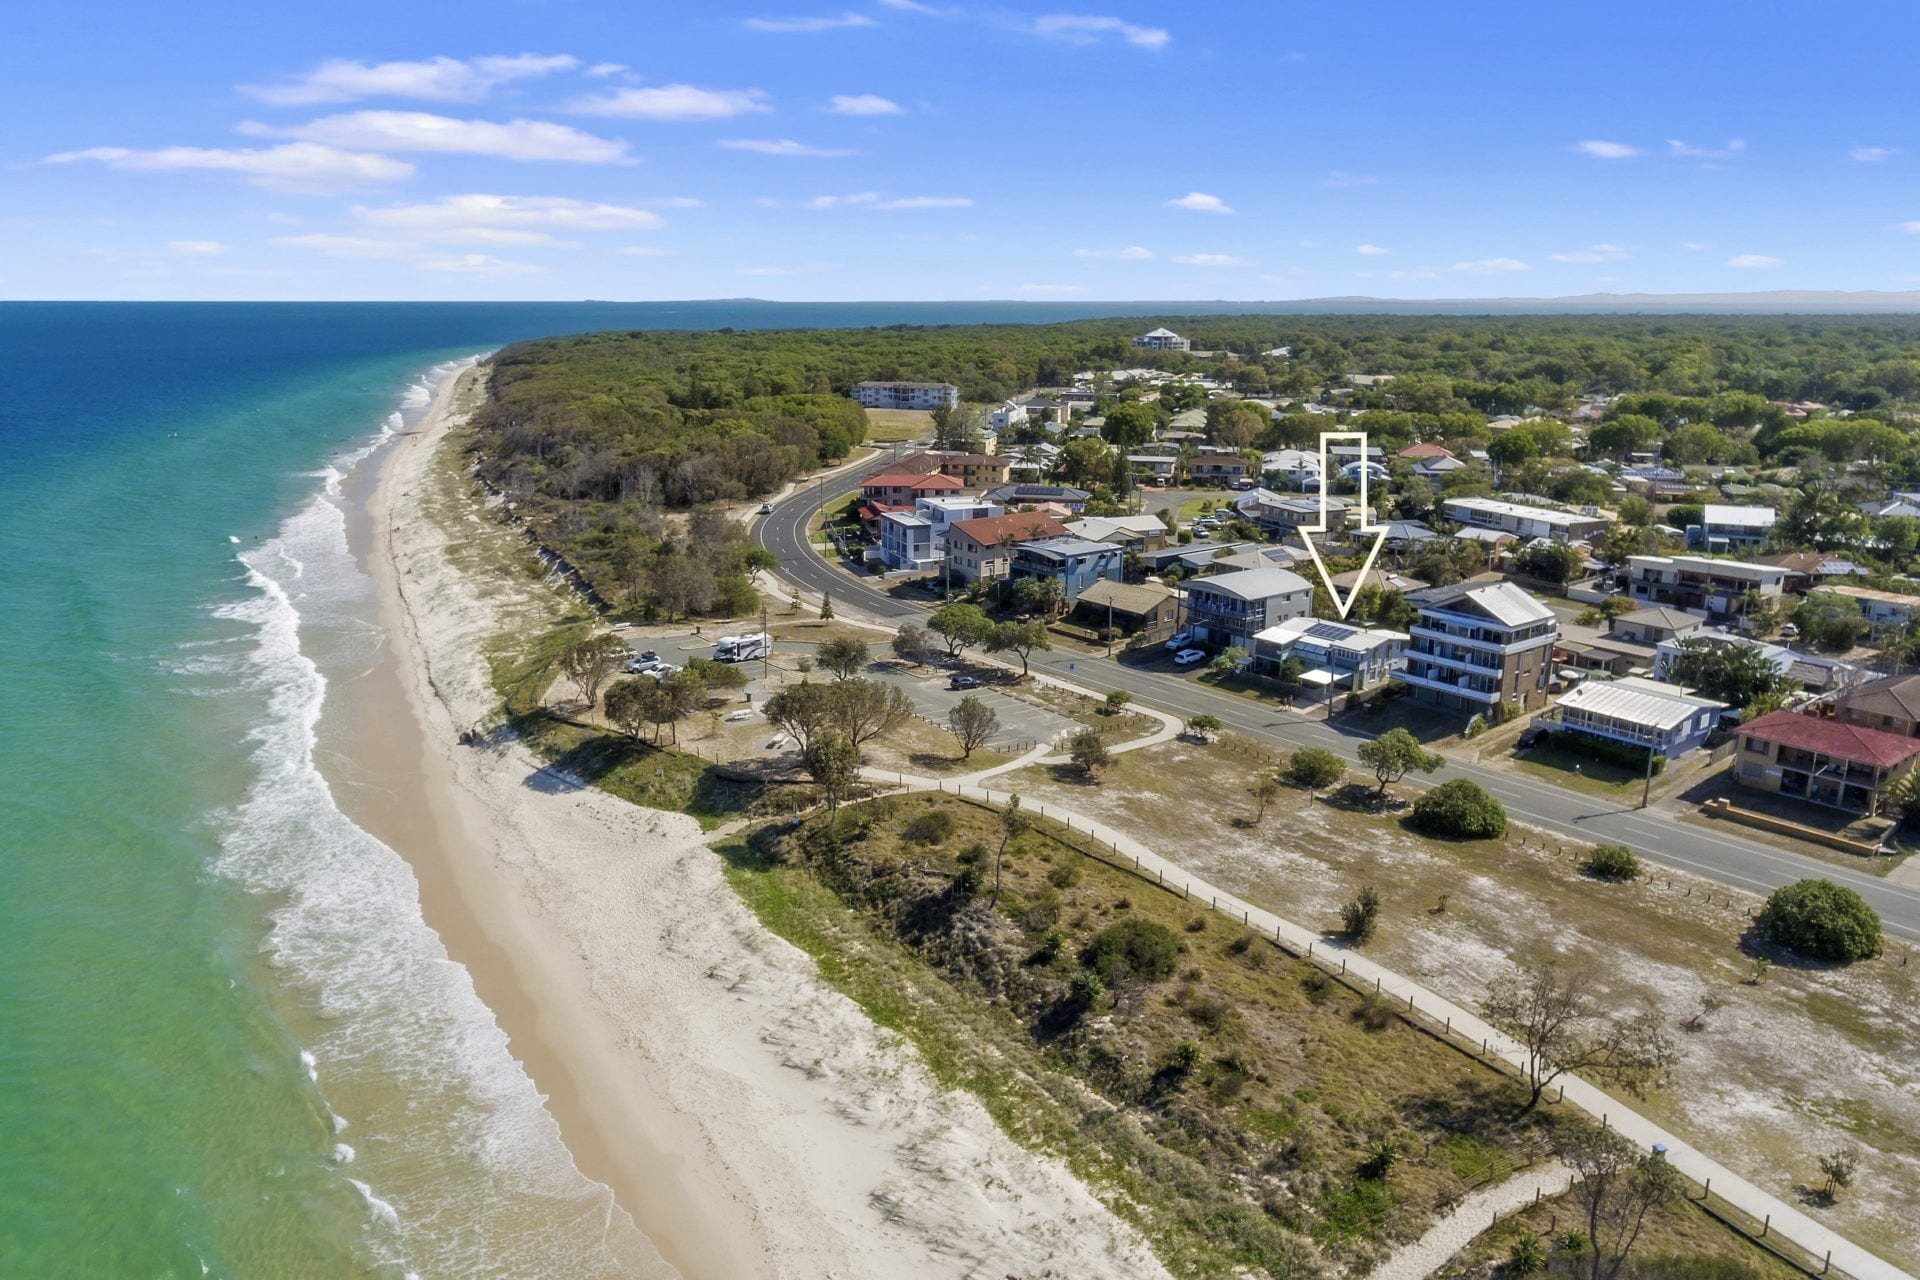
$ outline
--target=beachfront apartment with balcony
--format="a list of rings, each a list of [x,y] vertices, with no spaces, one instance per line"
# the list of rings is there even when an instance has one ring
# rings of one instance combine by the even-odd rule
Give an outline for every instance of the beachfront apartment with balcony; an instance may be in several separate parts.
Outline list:
[[[1686,555],[1663,556],[1638,555],[1629,557],[1626,578],[1627,595],[1645,604],[1671,606],[1717,620],[1742,617],[1748,612],[1750,594],[1778,605],[1788,573],[1784,567],[1704,556]]]
[[[1554,611],[1510,582],[1467,582],[1417,593],[1407,598],[1419,612],[1410,630],[1400,677],[1411,689],[1416,702],[1447,710],[1485,714],[1510,704],[1529,709],[1545,699],[1552,674],[1551,654],[1559,632]]]

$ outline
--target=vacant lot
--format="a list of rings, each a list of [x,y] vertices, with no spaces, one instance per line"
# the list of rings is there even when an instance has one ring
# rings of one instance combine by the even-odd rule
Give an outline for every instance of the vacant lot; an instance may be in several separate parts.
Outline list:
[[[998,786],[1078,809],[1131,833],[1223,887],[1305,925],[1334,928],[1341,903],[1370,883],[1386,898],[1381,933],[1369,952],[1458,1002],[1477,1003],[1490,982],[1520,964],[1555,962],[1584,971],[1592,989],[1625,1010],[1650,1000],[1678,1028],[1682,1058],[1665,1090],[1637,1105],[1764,1187],[1790,1201],[1818,1177],[1817,1156],[1839,1145],[1857,1146],[1863,1156],[1855,1192],[1819,1215],[1837,1228],[1910,1267],[1920,1262],[1920,1014],[1915,1002],[1920,966],[1903,965],[1899,954],[1845,968],[1804,967],[1781,955],[1759,985],[1749,985],[1755,953],[1747,933],[1756,900],[1662,871],[1654,883],[1604,884],[1579,873],[1576,846],[1518,831],[1499,841],[1452,844],[1429,841],[1404,831],[1398,811],[1335,806],[1290,789],[1256,826],[1257,747],[1231,739],[1209,748],[1178,741],[1119,757],[1100,785],[1086,785],[1064,770],[1028,769],[1003,777]]]
[[[867,442],[878,444],[919,441],[930,436],[933,428],[932,415],[929,411],[869,408],[865,410],[867,418]]]

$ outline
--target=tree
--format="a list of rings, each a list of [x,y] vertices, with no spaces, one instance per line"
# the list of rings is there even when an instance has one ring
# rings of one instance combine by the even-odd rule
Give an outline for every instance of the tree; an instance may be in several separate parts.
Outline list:
[[[969,758],[974,750],[985,744],[998,728],[998,713],[980,697],[969,693],[949,710],[948,723],[950,730],[959,742],[963,752],[963,759]]]
[[[564,672],[580,690],[589,708],[597,701],[601,684],[616,670],[628,651],[624,642],[610,632],[584,638],[567,646],[560,654],[560,664]]]
[[[1844,652],[1851,649],[1870,628],[1856,602],[1850,598],[1828,592],[1814,591],[1806,597],[1794,612],[1794,621],[1805,641],[1817,648],[1835,652]]]
[[[993,624],[981,608],[974,604],[958,603],[946,605],[934,611],[928,621],[929,629],[944,639],[949,657],[958,657],[968,646],[983,643],[990,634]]]
[[[871,739],[895,732],[913,717],[912,702],[899,687],[864,678],[852,678],[831,687],[830,696],[834,705],[833,725],[859,751]]]
[[[1628,881],[1638,878],[1641,873],[1641,868],[1638,858],[1627,846],[1615,843],[1604,843],[1594,847],[1582,863],[1582,869],[1589,875],[1602,879],[1614,881]]]
[[[1355,897],[1342,906],[1343,933],[1354,946],[1361,946],[1370,941],[1376,931],[1382,900],[1377,890],[1370,886],[1364,886]]]
[[[836,733],[828,732],[817,736],[805,749],[804,760],[808,773],[823,792],[828,802],[830,815],[829,830],[837,834],[837,810],[842,800],[850,795],[859,778],[859,753],[854,744]]]
[[[1083,962],[1111,989],[1134,981],[1147,982],[1163,980],[1174,975],[1178,962],[1179,942],[1173,932],[1164,925],[1133,916],[1108,926],[1094,936],[1083,954]]]
[[[1878,956],[1884,947],[1880,917],[1857,891],[1822,879],[1804,879],[1774,891],[1756,921],[1761,932],[1778,945],[1812,959],[1846,962]]]
[[[1111,754],[1101,734],[1097,730],[1086,728],[1073,735],[1069,742],[1069,758],[1086,778],[1097,779],[1099,772],[1111,763]]]
[[[1826,1181],[1822,1194],[1829,1203],[1835,1199],[1838,1191],[1850,1186],[1857,1171],[1858,1163],[1857,1153],[1848,1148],[1837,1148],[1820,1156],[1818,1163]]]
[[[1528,1110],[1538,1105],[1546,1089],[1563,1074],[1585,1072],[1606,1076],[1637,1096],[1671,1064],[1675,1047],[1657,1011],[1650,1007],[1632,1015],[1609,1017],[1594,992],[1594,984],[1581,974],[1568,974],[1551,963],[1503,977],[1494,984],[1485,1003],[1487,1017],[1521,1044],[1523,1077],[1530,1090]]]
[[[1262,773],[1256,782],[1250,789],[1250,793],[1257,802],[1258,809],[1255,820],[1256,825],[1262,822],[1270,805],[1281,794],[1283,787],[1278,777],[1270,773]]]
[[[891,651],[896,657],[917,667],[923,664],[925,655],[932,647],[933,641],[927,629],[916,623],[909,622],[901,626],[890,642]]]
[[[830,726],[837,712],[837,702],[833,688],[825,685],[804,682],[775,691],[764,703],[764,713],[768,721],[792,736],[803,753],[808,749],[815,737]]]
[[[1115,689],[1111,691],[1106,695],[1101,713],[1108,715],[1117,715],[1123,712],[1132,699],[1131,691]]]
[[[1026,613],[1053,617],[1063,602],[1063,594],[1060,582],[1053,578],[1034,575],[1024,575],[1013,580],[1005,589],[1014,607]]]
[[[1191,717],[1185,722],[1184,731],[1188,736],[1209,742],[1223,730],[1223,724],[1219,717],[1208,713],[1201,713]]]
[[[1357,752],[1360,763],[1372,771],[1378,783],[1376,798],[1383,798],[1389,785],[1398,781],[1413,769],[1430,774],[1445,764],[1440,753],[1427,751],[1406,728],[1395,728],[1360,746]]]
[[[1585,1217],[1591,1252],[1585,1255],[1587,1280],[1614,1280],[1641,1235],[1648,1214],[1678,1199],[1685,1188],[1680,1174],[1658,1152],[1644,1152],[1618,1132],[1585,1123],[1571,1123],[1557,1129],[1552,1139],[1557,1156],[1575,1173],[1574,1200]]]
[[[1294,752],[1288,764],[1286,773],[1289,780],[1308,790],[1310,801],[1313,793],[1330,789],[1344,778],[1347,766],[1333,751],[1323,747],[1306,747]]]
[[[606,695],[605,712],[610,721],[635,743],[640,742],[652,722],[649,717],[649,699],[657,695],[657,681],[648,677],[622,679],[609,688]]]
[[[649,682],[655,684],[661,696],[648,702],[648,715],[655,725],[657,739],[660,728],[670,728],[673,742],[677,745],[677,723],[704,703],[708,690],[697,672],[684,669],[669,673]]]
[[[1577,577],[1584,563],[1585,556],[1571,544],[1559,542],[1535,542],[1521,549],[1514,557],[1515,567],[1522,573],[1544,582],[1563,584]]]
[[[1735,706],[1745,706],[1757,696],[1783,687],[1785,680],[1767,655],[1756,646],[1736,642],[1691,638],[1681,640],[1673,657],[1667,664],[1665,678],[1674,683],[1698,690],[1703,696]]]
[[[1023,677],[1029,674],[1029,656],[1034,650],[1049,651],[1052,646],[1046,625],[1038,621],[1005,622],[992,625],[984,645],[988,652],[1014,652],[1021,661]]]
[[[977,452],[984,444],[985,408],[979,405],[941,406],[933,412],[934,425],[933,440],[934,448],[962,452]]]
[[[1022,811],[1020,795],[1012,795],[1008,804],[1000,813],[1001,839],[994,854],[994,887],[989,903],[990,907],[996,904],[1001,891],[1003,858],[1008,845],[1031,829],[1033,822],[1032,816]]]
[[[1410,821],[1415,828],[1430,835],[1459,839],[1494,839],[1505,832],[1507,822],[1503,807],[1471,779],[1457,778],[1441,784],[1419,797],[1410,815]]]
[[[1152,407],[1136,401],[1117,404],[1106,413],[1101,433],[1106,442],[1124,452],[1150,440],[1157,426],[1157,420]]]
[[[1104,482],[1112,472],[1114,454],[1111,448],[1100,439],[1092,437],[1080,437],[1067,442],[1054,462],[1053,473],[1055,478],[1066,483],[1089,487]]]
[[[818,616],[820,620],[829,621],[833,620],[835,616],[830,593],[823,593]]]
[[[1665,434],[1659,423],[1645,416],[1634,414],[1625,414],[1606,422],[1598,424],[1589,431],[1587,438],[1589,450],[1604,456],[1620,458],[1637,451],[1649,450],[1660,444]]]
[[[843,637],[822,642],[818,647],[818,665],[843,681],[856,675],[866,667],[871,660],[870,648],[865,642],[851,637]]]

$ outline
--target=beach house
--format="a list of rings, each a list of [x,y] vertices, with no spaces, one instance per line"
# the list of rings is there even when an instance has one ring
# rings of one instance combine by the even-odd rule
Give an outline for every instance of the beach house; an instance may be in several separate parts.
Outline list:
[[[1401,679],[1413,689],[1416,702],[1450,710],[1485,713],[1509,704],[1528,709],[1544,700],[1552,674],[1551,654],[1559,632],[1554,611],[1510,582],[1467,582],[1420,592],[1407,597],[1419,613],[1411,629]]]
[[[1289,570],[1276,567],[1251,569],[1187,580],[1185,624],[1201,644],[1219,648],[1237,645],[1251,652],[1253,636],[1281,621],[1309,615],[1312,605],[1312,588],[1305,578]]]

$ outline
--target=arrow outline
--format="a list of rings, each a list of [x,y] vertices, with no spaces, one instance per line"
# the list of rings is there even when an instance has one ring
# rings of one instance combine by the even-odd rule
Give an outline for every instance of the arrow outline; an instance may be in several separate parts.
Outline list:
[[[1330,440],[1357,440],[1360,446],[1359,503],[1363,516],[1371,510],[1368,501],[1368,432],[1363,431],[1322,431],[1319,436],[1320,480],[1319,507],[1319,524],[1310,527],[1301,525],[1299,532],[1341,621],[1346,619],[1360,590],[1365,584],[1384,542],[1386,527],[1371,522],[1351,529],[1353,533],[1375,535],[1351,594],[1343,602],[1311,534],[1327,534],[1332,466],[1328,451]]]

